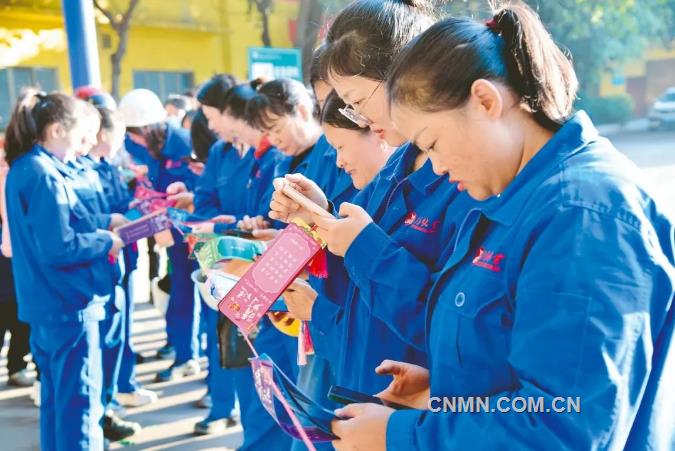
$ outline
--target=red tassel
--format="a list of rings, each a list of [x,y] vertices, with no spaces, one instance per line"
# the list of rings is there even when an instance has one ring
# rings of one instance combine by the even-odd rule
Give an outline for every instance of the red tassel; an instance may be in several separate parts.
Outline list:
[[[310,274],[315,277],[320,278],[328,278],[327,257],[325,249],[321,249],[313,258],[309,263],[307,268]]]
[[[302,321],[303,326],[302,329],[304,341],[304,349],[306,355],[313,355],[315,352],[313,342],[309,328],[306,321]]]

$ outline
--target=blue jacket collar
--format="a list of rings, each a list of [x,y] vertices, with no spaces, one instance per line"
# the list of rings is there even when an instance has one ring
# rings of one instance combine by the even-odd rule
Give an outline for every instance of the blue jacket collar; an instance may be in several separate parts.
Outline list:
[[[512,225],[521,212],[524,205],[543,180],[559,167],[560,162],[574,154],[598,137],[598,132],[585,112],[579,111],[570,118],[538,152],[526,165],[508,186],[502,194],[482,202],[482,209],[487,217],[492,220],[507,225]]]
[[[73,178],[77,170],[78,163],[74,161],[66,162],[62,161],[53,154],[40,145],[36,143],[31,151],[34,152],[39,156],[45,158],[51,162],[54,167],[62,176],[67,177]]]
[[[412,170],[416,157],[420,154],[420,149],[412,143],[406,143],[403,151],[403,155],[394,166],[391,173],[387,177],[388,180],[394,180],[397,184],[406,179],[414,189],[424,194],[429,194],[438,185],[442,178],[433,173],[431,161],[427,160],[421,168],[413,172]]]

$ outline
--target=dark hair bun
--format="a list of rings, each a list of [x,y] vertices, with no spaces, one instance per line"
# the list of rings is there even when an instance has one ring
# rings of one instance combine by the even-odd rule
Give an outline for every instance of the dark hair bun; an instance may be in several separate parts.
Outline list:
[[[266,79],[262,77],[258,77],[258,78],[251,80],[249,84],[251,88],[257,91],[260,86],[264,84],[267,80]]]

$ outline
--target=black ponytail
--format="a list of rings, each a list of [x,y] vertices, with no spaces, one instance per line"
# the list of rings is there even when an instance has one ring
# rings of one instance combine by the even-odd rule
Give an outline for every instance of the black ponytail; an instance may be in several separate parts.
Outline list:
[[[217,136],[208,126],[208,120],[201,109],[199,108],[193,118],[190,131],[193,150],[197,157],[202,162],[206,162],[210,147],[216,142]]]
[[[577,79],[571,62],[551,38],[536,13],[523,3],[505,7],[497,11],[488,23],[480,23],[470,19],[449,18],[439,22],[410,43],[401,53],[394,64],[388,80],[390,102],[414,107],[422,111],[431,112],[461,107],[469,97],[472,83],[480,78],[502,82],[517,95],[523,108],[542,126],[553,131],[557,130],[570,116],[578,85]]]
[[[247,102],[245,120],[250,126],[259,130],[264,130],[272,127],[273,117],[296,114],[299,106],[304,104],[313,114],[318,119],[319,110],[317,104],[308,90],[302,83],[294,79],[280,78],[265,83],[259,86],[256,94]]]
[[[29,88],[22,92],[14,108],[6,131],[5,148],[6,160],[10,165],[19,157],[30,150],[34,145],[44,139],[45,128],[54,123],[60,123],[68,130],[72,129],[81,117],[85,103],[65,94],[57,93],[46,94],[33,88]]]
[[[226,95],[224,102],[224,111],[236,119],[246,120],[246,110],[248,102],[257,95],[258,88],[264,83],[260,77],[247,83],[242,83],[231,88]]]
[[[237,79],[233,76],[228,74],[219,74],[214,76],[200,87],[196,97],[199,102],[204,105],[216,108],[221,112],[223,112],[225,108],[225,101],[228,91],[238,83]]]
[[[489,28],[494,32],[500,35],[504,42],[504,60],[508,85],[516,92],[540,124],[550,129],[565,120],[571,111],[578,85],[575,73],[569,59],[557,46],[535,13],[524,5],[513,5],[498,11],[493,18]]]

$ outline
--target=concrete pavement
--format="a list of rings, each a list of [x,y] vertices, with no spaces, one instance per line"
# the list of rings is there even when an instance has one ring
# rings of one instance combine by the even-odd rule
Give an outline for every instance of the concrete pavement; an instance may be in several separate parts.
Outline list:
[[[208,409],[197,408],[194,403],[206,393],[205,373],[173,382],[153,383],[155,374],[169,366],[171,361],[155,359],[156,350],[165,343],[164,320],[148,301],[138,304],[134,322],[134,341],[137,350],[147,358],[146,362],[137,366],[137,379],[147,388],[159,393],[159,402],[143,407],[126,409],[126,419],[139,422],[144,428],[140,433],[124,441],[112,444],[111,449],[140,450],[167,450],[176,451],[222,449],[233,449],[240,445],[243,439],[241,427],[234,427],[219,435],[196,437],[192,434],[194,424],[208,415]],[[38,408],[34,407],[29,397],[32,388],[11,388],[7,386],[6,346],[0,358],[0,451],[20,451],[39,450]],[[202,360],[202,369],[207,362]]]

